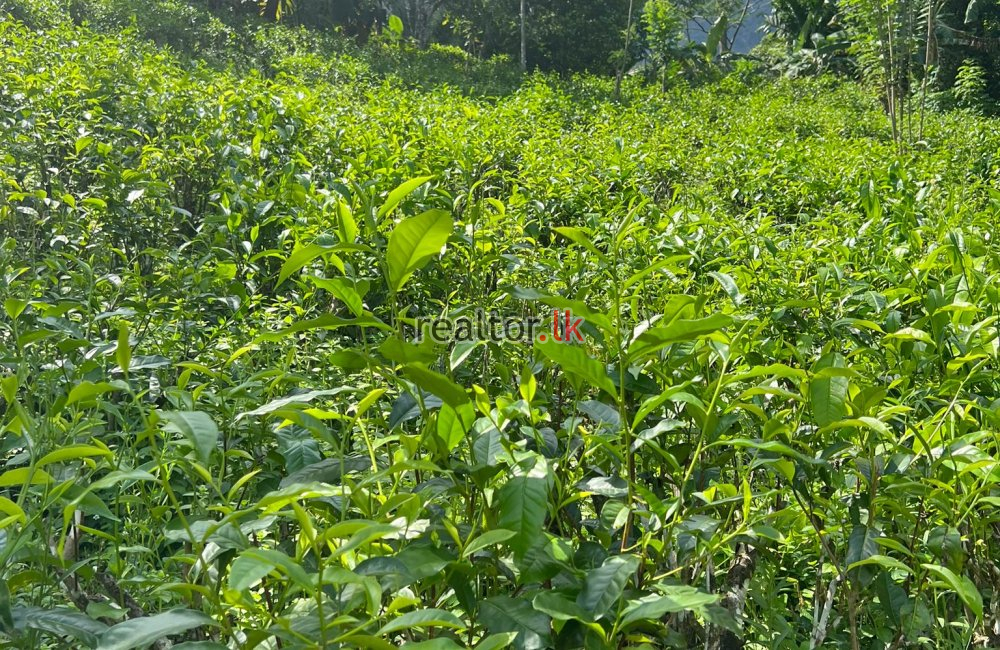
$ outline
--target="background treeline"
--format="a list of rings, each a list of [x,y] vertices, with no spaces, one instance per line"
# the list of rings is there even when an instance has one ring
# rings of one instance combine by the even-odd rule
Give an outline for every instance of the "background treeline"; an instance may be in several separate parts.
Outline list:
[[[12,11],[17,19],[40,22],[67,9],[77,22],[105,28],[137,26],[144,35],[211,61],[214,53],[231,62],[242,40],[253,66],[268,60],[268,52],[280,47],[257,31],[263,21],[308,31],[307,46],[289,30],[269,33],[286,46],[296,39],[302,52],[381,57],[394,70],[421,60],[412,50],[424,51],[424,63],[462,64],[463,69],[455,83],[462,85],[469,69],[488,61],[494,76],[513,80],[518,67],[569,74],[584,71],[618,76],[637,74],[667,86],[675,80],[714,80],[720,70],[731,70],[734,56],[761,62],[768,71],[791,77],[833,72],[859,78],[878,89],[900,137],[911,135],[919,140],[919,125],[926,109],[960,107],[989,113],[1000,92],[1000,6],[993,0],[761,0],[435,0],[156,0],[140,3],[130,0],[41,0],[29,3],[0,0],[0,11]],[[733,42],[748,32],[764,32],[761,43],[749,54],[732,55]],[[410,51],[405,57],[384,47]]]
[[[389,28],[389,16],[400,16],[405,36],[424,49],[434,44],[454,46],[480,58],[500,56],[519,61],[523,10],[526,62],[530,67],[563,72],[585,71],[611,73],[640,64],[645,69],[683,64],[701,56],[727,55],[739,31],[757,29],[753,17],[768,12],[765,42],[753,53],[784,72],[795,75],[820,73],[829,69],[861,75],[885,88],[887,95],[903,96],[913,83],[923,86],[925,79],[931,90],[957,90],[952,97],[935,98],[973,107],[1000,92],[997,73],[1000,50],[1000,9],[994,0],[779,0],[769,4],[754,0],[385,0],[383,0],[197,0],[219,15],[257,15],[318,29],[340,31],[363,41]],[[706,46],[691,47],[692,36]]]

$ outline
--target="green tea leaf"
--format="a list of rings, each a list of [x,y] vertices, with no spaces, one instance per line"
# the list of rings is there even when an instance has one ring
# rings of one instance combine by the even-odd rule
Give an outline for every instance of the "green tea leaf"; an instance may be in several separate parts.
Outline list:
[[[583,346],[564,344],[550,341],[536,344],[537,348],[548,358],[559,365],[563,370],[575,375],[589,384],[613,395],[617,392],[614,384],[608,375],[603,364],[589,356]]]
[[[588,572],[584,582],[584,586],[577,598],[577,604],[582,608],[598,619],[614,612],[614,606],[622,595],[626,584],[638,569],[639,559],[632,555],[619,555],[609,557],[601,566]]]
[[[169,432],[180,434],[189,442],[194,449],[198,459],[202,464],[207,466],[212,451],[216,449],[220,433],[218,427],[208,414],[200,411],[160,411],[159,416],[165,424],[164,429]]]
[[[389,239],[387,255],[389,288],[394,292],[398,292],[415,271],[420,269],[433,257],[441,253],[453,231],[453,222],[450,214],[443,210],[430,210],[415,217],[403,221],[396,226]]]
[[[466,628],[465,623],[455,615],[445,610],[431,608],[413,611],[403,614],[385,625],[377,632],[380,637],[391,633],[414,628],[445,627],[462,630]]]
[[[156,641],[172,635],[177,635],[202,626],[218,626],[215,621],[201,612],[185,609],[176,609],[164,613],[125,621],[114,626],[101,635],[97,650],[130,650],[134,648],[143,648]]]

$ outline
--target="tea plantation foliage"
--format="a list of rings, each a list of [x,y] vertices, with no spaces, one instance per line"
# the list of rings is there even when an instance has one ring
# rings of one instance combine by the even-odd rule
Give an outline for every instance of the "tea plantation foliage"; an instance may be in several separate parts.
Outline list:
[[[630,81],[614,103],[611,79],[534,76],[509,83],[480,64],[378,44],[365,55],[337,54],[290,30],[271,27],[217,47],[245,58],[211,65],[146,41],[140,30],[28,21],[28,3],[0,22],[0,473],[0,633],[10,648],[451,648],[967,648],[1000,644],[998,320],[998,123],[959,112],[927,115],[924,140],[899,149],[877,100],[849,81],[769,81],[745,66],[714,84],[661,91]],[[417,342],[414,319],[482,309],[514,316],[568,309],[585,319],[585,345]]]

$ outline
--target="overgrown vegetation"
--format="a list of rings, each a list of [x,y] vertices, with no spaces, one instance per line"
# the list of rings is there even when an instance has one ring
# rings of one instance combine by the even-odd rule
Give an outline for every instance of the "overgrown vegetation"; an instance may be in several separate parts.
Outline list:
[[[238,32],[220,21],[182,29],[199,40],[165,49],[170,27],[126,26],[112,1],[87,6],[88,28],[58,3],[11,4],[0,26],[0,368],[0,631],[4,647],[177,648],[814,648],[994,647],[1000,643],[998,372],[998,123],[968,111],[924,114],[922,140],[900,148],[882,104],[865,88],[838,78],[767,80],[749,64],[709,85],[622,83],[598,77],[519,76],[506,62],[485,63],[443,49],[419,54],[389,40],[358,48],[328,36],[274,26]],[[568,309],[584,320],[584,344],[488,342],[437,344],[415,332],[417,320],[479,310],[521,317]],[[963,64],[958,102],[970,106],[985,91],[982,70]]]

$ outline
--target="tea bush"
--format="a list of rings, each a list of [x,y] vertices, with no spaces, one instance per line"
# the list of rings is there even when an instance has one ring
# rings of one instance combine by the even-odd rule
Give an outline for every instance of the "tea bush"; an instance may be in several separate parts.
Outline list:
[[[646,88],[633,79],[614,102],[612,80],[496,77],[444,50],[421,56],[380,43],[361,51],[277,26],[166,50],[148,40],[150,27],[34,19],[15,12],[0,22],[0,442],[0,627],[6,647],[165,647],[169,637],[181,648],[620,648],[987,647],[997,644],[998,369],[997,122],[965,112],[927,116],[926,140],[900,153],[877,101],[858,86],[829,78],[769,81],[747,70],[702,87]],[[419,319],[475,313],[479,309],[521,317],[568,309],[583,320],[584,344],[485,342],[439,344],[414,332]]]

